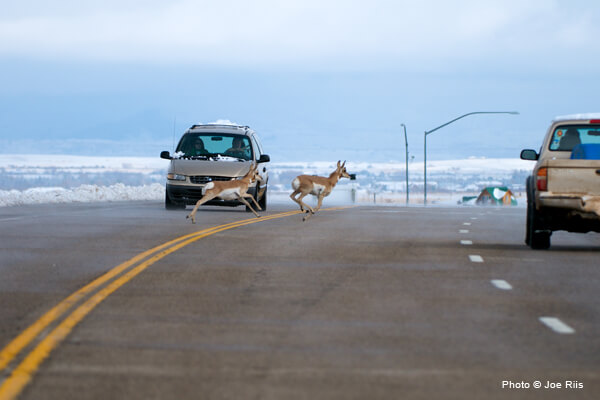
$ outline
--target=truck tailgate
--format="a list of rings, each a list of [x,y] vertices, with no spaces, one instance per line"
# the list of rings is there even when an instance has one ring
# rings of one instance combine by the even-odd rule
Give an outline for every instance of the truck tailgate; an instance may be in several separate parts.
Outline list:
[[[578,194],[596,196],[600,196],[600,160],[582,160],[560,159],[558,160],[548,160],[545,166],[547,167],[548,191],[555,193]]]

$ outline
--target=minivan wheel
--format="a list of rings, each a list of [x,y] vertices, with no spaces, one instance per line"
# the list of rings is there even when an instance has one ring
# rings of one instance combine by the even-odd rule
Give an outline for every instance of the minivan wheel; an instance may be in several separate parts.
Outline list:
[[[173,202],[169,196],[168,191],[165,190],[165,209],[170,210],[185,209],[185,204],[181,204]]]
[[[264,192],[262,197],[258,202],[263,212],[267,210],[267,187],[265,186]]]

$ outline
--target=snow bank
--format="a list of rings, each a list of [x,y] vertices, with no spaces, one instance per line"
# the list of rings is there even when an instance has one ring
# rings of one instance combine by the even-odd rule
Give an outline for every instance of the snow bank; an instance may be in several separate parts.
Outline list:
[[[72,189],[68,189],[56,187],[52,188],[33,188],[22,191],[14,190],[6,191],[0,190],[0,206],[10,206],[30,204],[53,203],[88,202],[102,202],[136,200],[164,200],[165,190],[164,185],[156,183],[151,185],[137,186],[127,186],[123,184],[117,184],[109,186],[83,185]]]

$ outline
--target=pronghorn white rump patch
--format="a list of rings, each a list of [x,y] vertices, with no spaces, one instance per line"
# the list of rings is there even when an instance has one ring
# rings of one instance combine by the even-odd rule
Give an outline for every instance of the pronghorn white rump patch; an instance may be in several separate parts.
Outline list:
[[[297,190],[299,188],[300,184],[300,182],[298,178],[295,178],[292,182],[292,186],[294,190]]]
[[[203,187],[202,191],[202,195],[205,195],[207,190],[212,189],[214,186],[214,182],[209,182]]]

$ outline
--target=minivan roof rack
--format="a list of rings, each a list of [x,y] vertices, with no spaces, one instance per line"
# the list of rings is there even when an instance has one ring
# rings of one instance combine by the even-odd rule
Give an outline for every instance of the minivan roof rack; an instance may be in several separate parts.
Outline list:
[[[250,130],[249,126],[232,125],[222,124],[196,124],[189,128],[189,129],[210,128],[224,128],[235,129],[239,129]]]

